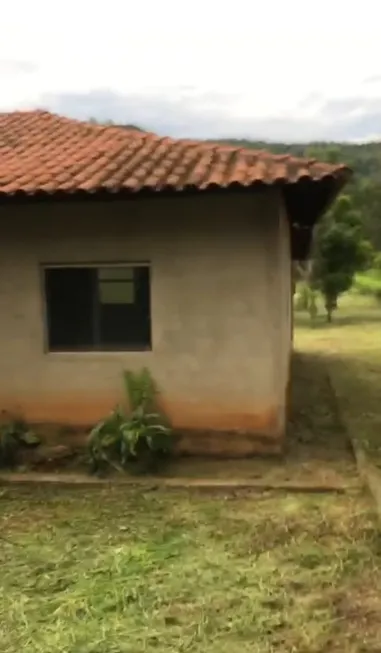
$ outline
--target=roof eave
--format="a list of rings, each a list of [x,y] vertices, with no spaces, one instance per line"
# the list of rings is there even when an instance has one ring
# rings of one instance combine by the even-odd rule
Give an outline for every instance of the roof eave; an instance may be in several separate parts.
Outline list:
[[[349,169],[343,169],[337,176],[327,175],[319,179],[303,177],[291,182],[285,179],[278,179],[268,183],[262,180],[257,180],[249,184],[244,184],[237,182],[232,182],[226,185],[216,184],[210,184],[202,188],[195,185],[187,185],[180,189],[169,185],[158,188],[143,186],[138,189],[126,187],[113,188],[102,186],[92,189],[75,188],[47,190],[43,188],[30,190],[20,188],[13,192],[5,192],[0,190],[0,202],[7,202],[50,201],[110,199],[127,199],[149,197],[176,197],[190,195],[198,195],[214,193],[233,193],[238,192],[250,193],[257,190],[280,188],[284,190],[302,188],[303,186],[311,188],[323,188],[327,185],[334,187],[333,196],[327,199],[328,204],[332,202],[351,176]],[[327,209],[323,208],[322,212]]]

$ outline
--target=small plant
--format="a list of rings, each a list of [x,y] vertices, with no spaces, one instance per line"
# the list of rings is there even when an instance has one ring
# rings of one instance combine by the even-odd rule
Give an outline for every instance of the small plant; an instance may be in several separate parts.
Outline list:
[[[158,466],[169,454],[172,448],[172,430],[162,414],[156,408],[155,396],[157,391],[149,371],[145,368],[139,372],[126,371],[123,376],[128,409],[118,406],[108,417],[97,424],[90,434],[88,445],[91,462],[92,471],[97,472],[106,467],[111,466],[120,471],[133,467],[139,468],[143,471],[154,471]]]
[[[0,468],[11,468],[18,464],[21,449],[27,447],[36,446],[41,442],[36,434],[30,430],[24,421],[15,419],[8,419],[4,412],[2,418],[0,425]]]

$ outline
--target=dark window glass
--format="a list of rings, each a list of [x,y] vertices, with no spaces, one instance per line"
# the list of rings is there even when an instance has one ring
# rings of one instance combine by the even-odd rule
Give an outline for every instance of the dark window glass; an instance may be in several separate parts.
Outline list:
[[[150,288],[150,271],[148,267],[130,267],[78,268],[73,267],[45,268],[45,289],[48,339],[49,351],[108,350],[148,349],[151,345]]]

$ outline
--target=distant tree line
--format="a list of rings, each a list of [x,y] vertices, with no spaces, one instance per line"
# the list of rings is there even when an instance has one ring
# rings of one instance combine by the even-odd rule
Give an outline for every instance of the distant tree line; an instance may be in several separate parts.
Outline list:
[[[89,117],[89,122],[93,124],[101,124],[105,126],[115,126],[130,130],[134,130],[142,132],[146,131],[139,127],[133,124],[120,124],[112,120],[99,120],[93,117]]]

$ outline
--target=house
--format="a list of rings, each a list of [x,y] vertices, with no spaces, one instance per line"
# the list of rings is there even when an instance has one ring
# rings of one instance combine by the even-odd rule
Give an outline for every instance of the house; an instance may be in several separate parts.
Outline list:
[[[123,370],[148,367],[159,387],[162,404],[180,435],[180,452],[234,456],[280,451],[284,437],[292,344],[291,259],[306,255],[313,225],[337,195],[350,174],[345,167],[202,142],[169,139],[140,131],[80,122],[41,111],[0,114],[0,409],[23,415],[30,423],[84,427],[103,417],[121,399]]]

